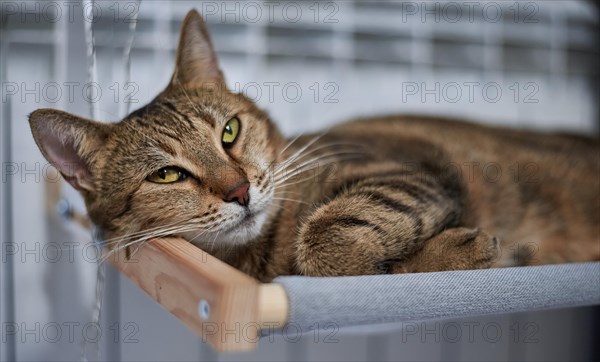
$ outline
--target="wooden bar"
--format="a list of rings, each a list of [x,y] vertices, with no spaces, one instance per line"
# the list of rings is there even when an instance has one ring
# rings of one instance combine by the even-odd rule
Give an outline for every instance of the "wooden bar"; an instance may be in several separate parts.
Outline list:
[[[282,328],[286,321],[288,310],[288,301],[283,287],[277,284],[262,284],[250,277],[180,238],[161,238],[149,242],[138,250],[133,250],[128,260],[125,251],[110,258],[113,265],[142,289],[152,298],[180,320],[201,338],[219,351],[247,351],[255,348],[262,328]]]

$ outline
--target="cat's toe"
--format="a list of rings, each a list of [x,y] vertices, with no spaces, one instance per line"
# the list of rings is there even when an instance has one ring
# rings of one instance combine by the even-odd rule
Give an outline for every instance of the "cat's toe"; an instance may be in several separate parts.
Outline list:
[[[469,236],[469,242],[462,245],[467,249],[467,262],[471,264],[470,268],[476,269],[489,267],[498,259],[500,249],[498,237],[490,235],[479,229],[473,229],[473,235]]]
[[[457,264],[462,264],[460,269],[477,269],[490,267],[497,259],[499,255],[499,242],[498,238],[485,232],[479,228],[470,229],[468,228],[458,228],[449,230],[444,233],[443,255],[450,259],[454,259]]]

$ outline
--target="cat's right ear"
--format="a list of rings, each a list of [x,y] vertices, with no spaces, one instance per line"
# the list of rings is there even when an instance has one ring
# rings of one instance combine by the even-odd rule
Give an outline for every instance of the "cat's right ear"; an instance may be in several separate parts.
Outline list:
[[[225,80],[217,62],[217,56],[210,40],[206,26],[202,17],[196,10],[191,10],[186,16],[181,27],[181,34],[179,38],[179,44],[177,48],[177,60],[175,64],[175,71],[171,80],[171,86],[191,88],[198,88],[207,85],[212,85],[221,86],[225,85]]]
[[[111,125],[82,118],[61,111],[49,109],[40,109],[35,111],[29,116],[29,120],[33,136],[44,157],[52,164],[73,187],[82,192],[94,192],[94,187],[92,181],[92,176],[97,152],[103,145],[108,137]]]
[[[212,45],[206,25],[200,14],[195,10],[191,10],[184,19],[181,31],[177,53],[176,65],[173,77],[171,82],[171,86],[193,88],[198,88],[207,85],[207,84],[221,86],[225,84],[224,78],[221,71],[218,66],[217,57]]]

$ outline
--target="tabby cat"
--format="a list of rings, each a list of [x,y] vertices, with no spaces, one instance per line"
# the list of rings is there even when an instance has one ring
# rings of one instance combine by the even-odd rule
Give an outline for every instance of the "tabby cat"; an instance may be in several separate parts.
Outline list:
[[[434,271],[514,265],[596,260],[600,259],[600,140],[563,134],[544,134],[482,126],[459,121],[412,116],[373,118],[341,124],[321,134],[285,140],[266,114],[243,95],[228,92],[203,20],[197,11],[191,11],[184,20],[171,84],[150,103],[114,124],[96,122],[55,110],[41,109],[30,114],[31,130],[42,153],[84,197],[90,219],[109,234],[123,236],[118,243],[108,244],[109,248],[137,247],[150,237],[178,235],[254,277],[265,282],[281,274],[327,276]]]

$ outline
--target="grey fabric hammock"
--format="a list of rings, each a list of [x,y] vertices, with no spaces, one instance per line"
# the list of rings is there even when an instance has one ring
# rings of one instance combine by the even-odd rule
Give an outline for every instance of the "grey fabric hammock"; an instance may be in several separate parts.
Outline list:
[[[303,329],[318,327],[325,328],[332,323],[339,327],[386,323],[485,315],[600,304],[600,262],[552,265],[428,273],[326,278],[296,277],[279,277],[274,281],[284,286],[290,303],[288,323]]]

